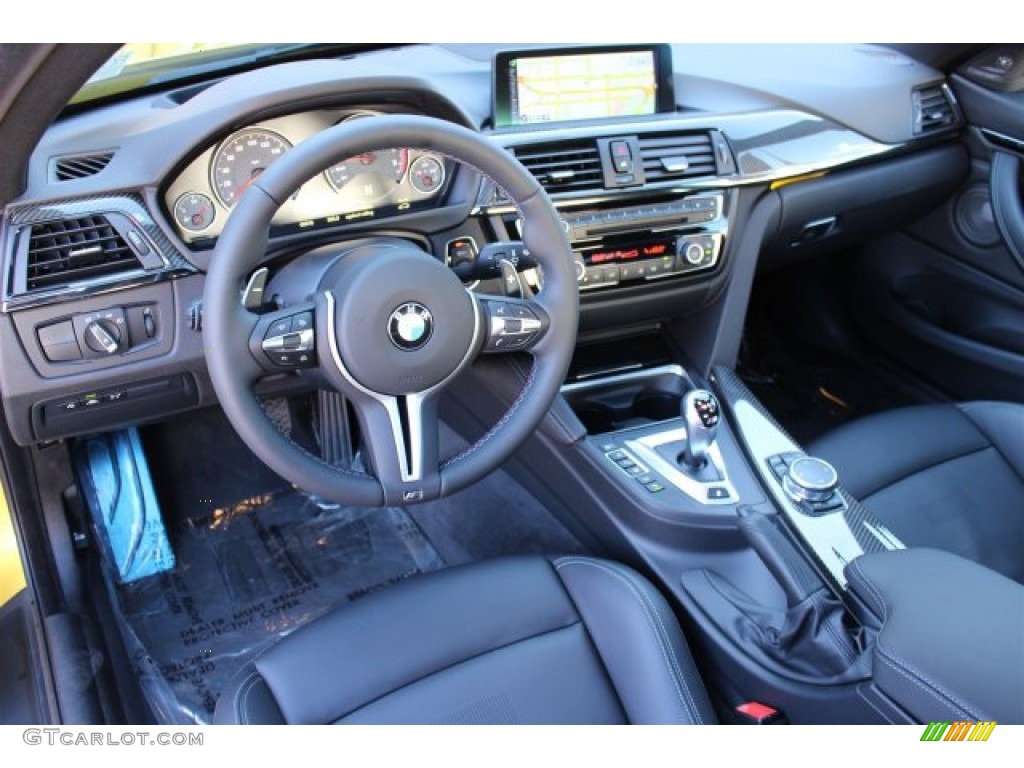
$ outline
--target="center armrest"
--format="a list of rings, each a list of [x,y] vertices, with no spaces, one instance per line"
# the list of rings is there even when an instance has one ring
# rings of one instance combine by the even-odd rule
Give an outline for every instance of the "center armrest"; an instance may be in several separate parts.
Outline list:
[[[984,567],[950,553],[922,548],[874,553],[857,558],[845,569],[851,592],[868,611],[868,622],[875,621],[879,631],[873,654],[873,681],[878,688],[918,721],[990,720],[1002,723],[1024,723],[1024,586]]]

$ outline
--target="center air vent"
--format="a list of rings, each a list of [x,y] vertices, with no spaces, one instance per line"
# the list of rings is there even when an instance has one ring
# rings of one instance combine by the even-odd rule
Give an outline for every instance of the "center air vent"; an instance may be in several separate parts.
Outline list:
[[[53,170],[55,180],[59,182],[83,178],[95,175],[104,170],[113,157],[114,153],[110,151],[95,153],[60,157],[55,160]]]
[[[26,288],[30,291],[141,269],[142,265],[133,250],[107,215],[91,215],[34,224],[31,229],[26,257]]]
[[[648,183],[705,176],[714,176],[717,172],[715,155],[710,134],[706,132],[695,133],[651,134],[641,135],[638,140],[645,178]]]
[[[951,127],[957,123],[957,115],[950,93],[944,84],[939,84],[933,86],[915,90],[912,95],[914,126],[914,134],[922,134],[940,130]]]
[[[592,190],[603,188],[603,173],[596,143],[592,140],[575,142],[562,142],[542,144],[519,147],[514,150],[516,157],[537,179],[544,188],[550,193]]]

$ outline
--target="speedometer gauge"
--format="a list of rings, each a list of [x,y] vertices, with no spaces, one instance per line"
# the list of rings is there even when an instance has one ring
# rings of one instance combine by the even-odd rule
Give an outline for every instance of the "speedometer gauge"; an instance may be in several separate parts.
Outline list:
[[[345,191],[354,203],[358,201],[367,206],[384,199],[403,181],[408,165],[408,150],[403,148],[395,148],[379,151],[368,152],[345,160],[328,169],[327,178],[335,189],[339,192]]]
[[[211,185],[224,206],[231,208],[245,191],[266,169],[292,146],[288,141],[275,132],[264,129],[244,129],[226,139],[215,154],[211,166]]]

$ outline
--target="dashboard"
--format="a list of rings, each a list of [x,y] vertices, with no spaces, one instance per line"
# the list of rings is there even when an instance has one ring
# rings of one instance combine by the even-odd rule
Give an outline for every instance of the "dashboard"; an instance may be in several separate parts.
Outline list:
[[[730,301],[740,302],[758,263],[776,250],[787,258],[854,236],[865,206],[887,207],[873,174],[884,168],[899,177],[908,158],[922,166],[906,194],[939,193],[963,117],[940,73],[895,51],[871,46],[746,46],[682,45],[655,47],[656,71],[629,70],[632,96],[621,111],[610,94],[586,100],[584,111],[556,95],[521,92],[512,111],[495,94],[511,87],[509,62],[531,61],[529,87],[540,90],[553,75],[576,88],[572,68],[535,64],[552,49],[464,44],[397,46],[346,57],[289,62],[140,95],[67,115],[51,125],[30,160],[24,193],[5,207],[0,238],[0,388],[14,439],[23,445],[151,419],[216,401],[206,373],[200,332],[204,274],[216,254],[217,238],[248,185],[289,149],[339,123],[395,113],[431,116],[476,130],[517,158],[540,182],[562,215],[581,291],[581,329],[603,333],[685,317],[719,317],[712,325],[691,321],[696,346],[712,347]],[[501,291],[501,281],[477,260],[487,245],[520,239],[518,215],[501,189],[472,169],[425,147],[386,147],[338,161],[297,188],[275,215],[264,261],[272,276],[286,264],[356,241],[402,237],[453,267],[474,291]],[[540,289],[543,276],[527,272],[526,282]]]

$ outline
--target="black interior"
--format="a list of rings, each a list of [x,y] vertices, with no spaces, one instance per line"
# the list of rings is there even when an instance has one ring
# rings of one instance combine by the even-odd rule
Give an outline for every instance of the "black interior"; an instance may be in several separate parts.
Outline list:
[[[1024,520],[1017,512],[1024,466],[1024,224],[1020,82],[1004,64],[1007,46],[879,47],[669,46],[674,103],[652,115],[499,127],[491,114],[493,45],[407,45],[335,56],[333,51],[166,85],[57,113],[111,48],[44,46],[0,58],[7,82],[28,82],[0,115],[10,158],[0,170],[3,215],[0,261],[0,449],[31,590],[0,609],[0,638],[17,651],[0,668],[2,722],[162,723],[253,722],[752,722],[748,702],[769,705],[774,723],[1024,722],[1022,673]],[[375,119],[350,120],[365,111],[381,112],[389,159],[440,174],[415,200],[344,207],[345,148],[373,140]],[[233,209],[211,181],[212,159],[247,129],[287,137],[296,164],[269,171]],[[183,224],[178,204],[205,195],[216,215],[197,230]],[[312,362],[292,356],[300,315],[310,322]],[[406,472],[421,447],[431,466],[423,482]],[[396,335],[403,311],[419,312],[416,333]],[[426,380],[445,389],[414,410]],[[394,189],[415,189],[405,169]],[[828,87],[806,75],[829,71]]]

